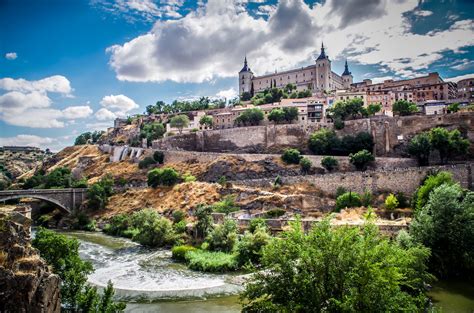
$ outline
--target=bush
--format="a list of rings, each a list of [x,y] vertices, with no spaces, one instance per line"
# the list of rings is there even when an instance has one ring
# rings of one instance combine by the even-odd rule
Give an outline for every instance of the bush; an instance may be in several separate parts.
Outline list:
[[[336,198],[347,192],[346,188],[345,188],[341,186],[339,186],[338,188],[337,186],[336,193]]]
[[[175,260],[183,262],[186,260],[185,257],[186,253],[187,253],[190,251],[195,251],[198,249],[194,247],[189,245],[181,245],[179,246],[174,246],[172,249],[172,258]]]
[[[186,232],[186,230],[187,226],[186,221],[183,220],[173,224],[173,228],[176,234],[182,234]]]
[[[205,238],[212,229],[213,227],[213,221],[211,215],[213,209],[212,206],[207,206],[202,205],[198,206],[195,212],[195,217],[197,218],[197,222],[195,227],[196,229],[196,233],[198,238]]]
[[[327,171],[331,171],[334,169],[338,167],[338,160],[335,158],[331,156],[326,156],[321,160],[321,164]]]
[[[439,172],[439,173],[431,175],[426,178],[423,183],[417,190],[414,195],[414,206],[416,210],[418,210],[425,206],[428,201],[430,193],[437,187],[441,186],[443,184],[448,184],[452,185],[454,182],[452,178],[452,174],[449,172]]]
[[[372,204],[373,199],[373,195],[371,191],[370,190],[366,190],[361,196],[361,202],[362,206],[367,207],[371,206]]]
[[[362,171],[366,170],[369,163],[375,160],[373,156],[369,151],[365,150],[362,150],[354,154],[351,153],[349,156],[350,158],[350,163],[354,165],[357,169]]]
[[[410,205],[408,199],[403,192],[400,192],[396,194],[396,196],[399,202],[398,208],[408,208]]]
[[[174,210],[172,214],[173,222],[176,223],[177,223],[184,220],[186,216],[186,212],[185,214],[184,212],[179,210]]]
[[[112,178],[108,176],[105,176],[95,183],[90,186],[87,191],[88,203],[88,207],[92,209],[104,209],[108,202],[108,198],[112,195],[112,190],[114,182]]]
[[[180,178],[180,177],[177,171],[172,168],[164,168],[162,169],[154,169],[148,172],[148,185],[154,188],[158,187],[159,186],[171,186],[179,182]]]
[[[214,212],[221,213],[229,214],[229,213],[237,211],[240,209],[235,203],[235,197],[230,195],[229,195],[225,197],[221,200],[222,201],[217,202],[212,205],[213,209]]]
[[[385,200],[385,207],[389,210],[393,210],[399,206],[399,204],[398,200],[394,194],[389,194]]]
[[[297,149],[291,149],[291,148],[285,150],[282,155],[281,158],[285,163],[290,164],[299,164],[300,160],[302,157],[300,153]]]
[[[218,180],[218,184],[220,184],[222,186],[226,186],[227,184],[227,180],[226,176],[221,176]]]
[[[160,164],[163,164],[164,162],[164,153],[161,151],[156,151],[153,153],[153,157],[154,161]]]
[[[324,128],[320,130],[313,133],[310,137],[308,144],[309,148],[313,153],[321,155],[330,154],[335,148],[338,144],[338,139],[335,132],[331,130]]]
[[[431,144],[429,135],[426,133],[421,133],[412,138],[409,143],[407,149],[408,153],[412,156],[417,158],[418,164],[420,166],[424,166],[429,164],[429,159],[431,151]]]
[[[254,218],[250,220],[248,229],[251,233],[255,232],[258,228],[262,228],[267,229],[267,225],[265,219],[261,218]]]
[[[337,197],[335,209],[339,212],[342,209],[356,207],[360,207],[362,204],[361,198],[359,194],[354,192],[347,192]]]
[[[283,183],[281,178],[280,175],[277,175],[277,176],[274,181],[273,184],[274,187],[280,187]]]
[[[152,165],[155,165],[156,163],[156,161],[151,157],[145,157],[143,160],[139,161],[138,165],[139,169],[143,169],[147,168]]]
[[[130,227],[131,223],[131,219],[129,215],[125,214],[120,214],[113,216],[103,230],[106,234],[116,236],[124,236],[124,232]]]
[[[229,252],[233,250],[234,246],[237,241],[237,225],[235,221],[228,219],[226,219],[223,224],[217,225],[209,234],[206,239],[206,241],[208,244],[208,249],[212,251],[216,251]]]
[[[144,221],[144,222],[140,228],[138,228],[139,232],[134,236],[133,240],[138,242],[143,245],[153,247],[157,247],[170,246],[174,244],[177,239],[177,237],[172,226],[172,223],[166,218],[161,217],[159,218],[153,218],[153,219]]]
[[[252,265],[259,264],[263,253],[263,248],[269,243],[271,236],[267,233],[266,228],[258,227],[252,232],[247,230],[237,245],[237,253],[236,260],[239,266],[250,264]]]
[[[300,162],[299,162],[301,170],[303,173],[307,173],[311,171],[312,164],[311,160],[305,157],[304,157],[302,158],[301,158]]]
[[[196,177],[188,173],[187,173],[183,175],[183,181],[186,182],[195,182],[197,180]]]
[[[234,255],[221,252],[214,252],[199,250],[189,251],[185,254],[185,258],[189,268],[193,270],[208,272],[221,272],[234,271],[238,269],[238,265]]]
[[[336,130],[340,130],[344,128],[345,126],[345,122],[343,120],[339,119],[335,119],[334,122],[334,127]]]
[[[270,219],[274,218],[278,218],[282,216],[286,213],[286,211],[282,209],[273,209],[264,213],[264,217]]]

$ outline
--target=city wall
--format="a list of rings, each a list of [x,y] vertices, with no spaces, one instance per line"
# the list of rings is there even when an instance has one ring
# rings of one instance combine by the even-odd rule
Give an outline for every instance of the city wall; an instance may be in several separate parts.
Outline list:
[[[409,196],[417,189],[421,182],[427,175],[441,170],[451,172],[454,178],[463,188],[473,189],[473,183],[474,163],[461,164],[444,166],[402,168],[387,170],[379,170],[360,172],[335,173],[331,174],[298,176],[281,178],[283,184],[308,183],[313,184],[324,192],[334,196],[338,187],[342,187],[348,190],[361,193],[369,189],[374,193],[389,191],[395,193],[402,192]],[[239,185],[261,187],[267,187],[273,185],[274,179],[254,179],[252,180],[245,180],[232,182]]]
[[[331,127],[330,125],[324,124],[307,125],[299,124],[289,124],[285,125],[275,125],[243,127],[219,130],[211,130],[174,136],[154,141],[152,148],[166,150],[180,150],[210,152],[259,153],[280,153],[285,147],[294,147],[307,151],[306,143],[313,132],[323,127]],[[426,116],[389,117],[383,116],[374,117],[370,119],[362,119],[346,121],[344,129],[337,131],[339,135],[352,135],[363,131],[371,133],[375,140],[374,152],[376,156],[400,156],[405,154],[405,145],[415,134],[439,126],[451,129],[458,128],[474,143],[474,112],[464,112],[461,113]]]

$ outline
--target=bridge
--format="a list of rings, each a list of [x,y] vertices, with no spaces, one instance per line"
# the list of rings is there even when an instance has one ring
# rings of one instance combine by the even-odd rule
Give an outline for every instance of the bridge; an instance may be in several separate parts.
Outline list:
[[[86,199],[87,188],[69,188],[65,189],[39,189],[17,190],[10,190],[0,191],[0,203],[8,200],[26,198],[30,198],[42,200],[53,204],[57,206],[68,214],[79,208]]]

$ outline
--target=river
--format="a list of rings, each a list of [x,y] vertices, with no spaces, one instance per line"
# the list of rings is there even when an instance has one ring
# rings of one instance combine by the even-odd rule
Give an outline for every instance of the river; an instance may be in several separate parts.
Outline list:
[[[81,258],[92,261],[95,271],[89,278],[90,283],[104,287],[109,279],[113,282],[118,296],[127,303],[127,312],[135,312],[206,313],[227,313],[240,312],[241,307],[237,295],[242,288],[230,282],[234,275],[226,274],[207,274],[188,270],[184,265],[173,262],[169,250],[154,250],[143,247],[127,239],[108,236],[102,233],[71,231],[65,231],[64,234],[77,238],[81,241],[80,252]],[[443,281],[436,284],[429,294],[437,308],[441,308],[442,312],[465,313],[474,313],[474,286],[461,282],[447,282]]]

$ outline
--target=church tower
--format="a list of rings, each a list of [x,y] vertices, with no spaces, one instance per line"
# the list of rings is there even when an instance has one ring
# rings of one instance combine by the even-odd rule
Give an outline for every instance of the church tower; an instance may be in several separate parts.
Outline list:
[[[316,60],[316,86],[317,90],[324,91],[329,91],[335,89],[335,86],[332,86],[330,77],[331,73],[331,62],[325,52],[324,44],[322,43],[321,49],[321,53]]]
[[[343,83],[344,89],[350,89],[350,87],[353,82],[353,77],[351,73],[348,68],[348,64],[346,59],[345,65],[345,69],[341,76],[343,80]]]
[[[239,95],[241,95],[245,92],[249,92],[251,93],[253,92],[252,87],[252,80],[254,76],[252,71],[251,70],[248,66],[246,56],[244,60],[244,65],[242,69],[240,70],[239,75]]]

